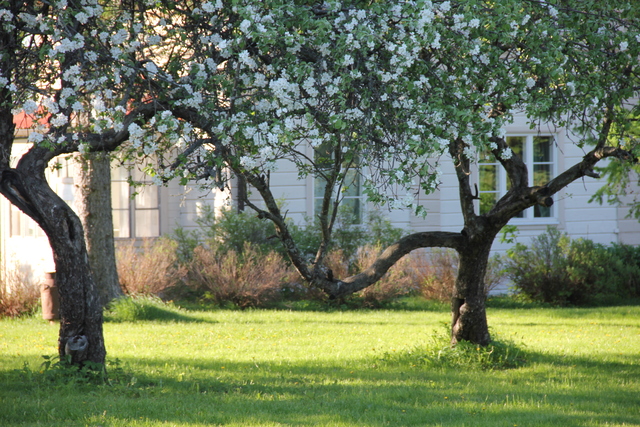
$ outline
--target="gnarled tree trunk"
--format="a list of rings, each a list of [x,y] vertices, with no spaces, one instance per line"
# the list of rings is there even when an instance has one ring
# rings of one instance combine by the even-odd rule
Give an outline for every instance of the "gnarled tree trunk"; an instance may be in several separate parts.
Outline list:
[[[16,169],[3,169],[0,184],[0,190],[11,202],[36,221],[48,237],[53,253],[56,270],[56,280],[60,297],[60,326],[58,349],[61,359],[70,356],[73,364],[81,364],[86,361],[104,364],[106,354],[102,326],[102,307],[90,269],[84,238],[82,225],[78,217],[65,201],[52,191],[44,177],[45,162],[42,155],[29,156],[30,152],[22,158]]]
[[[452,301],[452,341],[453,345],[462,340],[469,341],[483,346],[489,344],[491,338],[489,333],[486,315],[484,281],[493,238],[492,236],[471,241],[458,250],[459,258],[458,274]]]

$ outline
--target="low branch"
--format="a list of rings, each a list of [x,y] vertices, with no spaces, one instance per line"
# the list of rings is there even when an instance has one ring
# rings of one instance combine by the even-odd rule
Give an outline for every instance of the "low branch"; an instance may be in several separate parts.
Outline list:
[[[444,232],[420,232],[411,234],[402,238],[397,242],[386,248],[373,264],[362,272],[342,280],[330,281],[320,284],[324,291],[332,298],[339,298],[359,291],[375,283],[397,262],[404,256],[416,249],[432,247],[445,247],[460,250],[467,240],[462,233]]]

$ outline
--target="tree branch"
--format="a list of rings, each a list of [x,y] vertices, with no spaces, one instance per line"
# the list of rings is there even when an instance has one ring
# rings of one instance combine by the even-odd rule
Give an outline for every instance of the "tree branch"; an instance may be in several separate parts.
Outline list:
[[[328,281],[322,284],[323,290],[329,294],[331,298],[337,298],[348,295],[363,289],[375,283],[399,260],[404,256],[414,250],[419,248],[438,247],[444,247],[459,250],[465,244],[466,240],[465,236],[461,233],[445,232],[420,232],[411,234],[402,238],[397,242],[387,247],[372,265],[360,273],[344,279],[331,282]]]
[[[475,210],[473,205],[474,195],[471,188],[470,181],[470,163],[465,154],[464,151],[466,145],[462,139],[458,138],[449,144],[449,151],[453,161],[459,184],[460,201],[462,213],[466,224],[470,222],[476,217]]]

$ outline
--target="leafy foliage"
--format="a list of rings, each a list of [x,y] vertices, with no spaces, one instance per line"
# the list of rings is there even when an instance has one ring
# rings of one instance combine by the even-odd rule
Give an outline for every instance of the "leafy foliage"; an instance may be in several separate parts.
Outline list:
[[[513,281],[516,290],[536,301],[560,305],[574,305],[591,304],[640,297],[640,250],[635,247],[617,244],[608,247],[585,239],[571,240],[566,233],[561,233],[556,227],[549,227],[546,232],[533,239],[530,246],[519,244],[509,251],[506,271]]]

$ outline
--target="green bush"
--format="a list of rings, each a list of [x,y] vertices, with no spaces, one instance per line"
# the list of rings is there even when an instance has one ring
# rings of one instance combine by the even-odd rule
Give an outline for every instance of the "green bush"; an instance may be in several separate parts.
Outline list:
[[[545,233],[533,239],[530,246],[519,244],[509,251],[506,269],[508,276],[513,280],[515,289],[535,301],[559,305],[580,305],[604,303],[638,297],[640,293],[640,250],[626,245],[613,245],[608,247],[586,239],[571,240],[566,233],[562,233],[554,227],[549,227]]]
[[[150,321],[179,321],[187,319],[185,315],[181,313],[179,308],[170,303],[164,302],[160,298],[149,296],[138,296],[134,297],[121,297],[109,303],[104,312],[104,317],[105,321],[118,323],[123,322]]]

